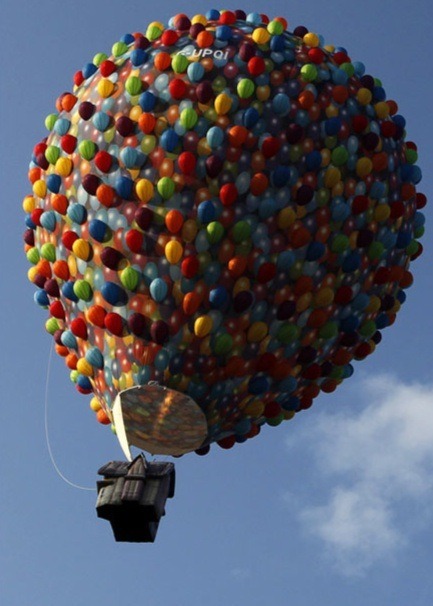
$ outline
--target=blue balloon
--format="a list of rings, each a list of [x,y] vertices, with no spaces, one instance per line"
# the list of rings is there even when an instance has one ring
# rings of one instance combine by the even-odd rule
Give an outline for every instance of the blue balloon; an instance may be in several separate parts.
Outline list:
[[[63,296],[68,299],[74,302],[78,302],[79,300],[75,293],[73,288],[74,286],[74,282],[70,281],[66,281],[62,286],[61,291]]]
[[[139,104],[143,111],[146,112],[151,112],[154,108],[156,104],[157,99],[154,94],[149,91],[146,91],[140,95],[139,100]]]
[[[98,219],[92,219],[89,224],[89,233],[92,238],[98,242],[103,242],[107,234],[108,226],[105,222]]]
[[[50,303],[50,301],[47,293],[43,290],[39,290],[34,293],[34,300],[39,306],[44,307],[48,307]]]
[[[60,175],[55,174],[51,174],[46,177],[46,184],[49,191],[53,193],[59,193],[62,182]]]
[[[124,289],[115,283],[111,282],[106,282],[101,289],[101,293],[103,297],[107,302],[113,306],[124,306],[128,301],[128,296]]]
[[[145,63],[148,59],[148,53],[142,49],[134,49],[131,53],[130,57],[131,63],[135,66],[139,66]]]
[[[87,63],[82,69],[82,73],[85,79],[86,79],[92,76],[96,72],[98,68],[97,67],[94,63]]]
[[[133,195],[133,184],[134,184],[133,180],[125,176],[121,176],[116,179],[115,186],[116,191],[118,195],[122,198],[127,200],[131,200]]]

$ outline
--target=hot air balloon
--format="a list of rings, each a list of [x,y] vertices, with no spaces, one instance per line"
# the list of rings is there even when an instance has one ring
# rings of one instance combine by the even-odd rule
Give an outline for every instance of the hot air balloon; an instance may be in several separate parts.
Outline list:
[[[352,60],[346,48],[325,45],[322,37],[302,26],[289,30],[286,19],[256,13],[210,10],[204,15],[177,14],[167,24],[152,22],[144,33],[127,34],[113,45],[110,56],[99,53],[74,76],[73,91],[62,94],[45,122],[49,135],[35,146],[29,172],[32,191],[24,200],[27,228],[24,238],[36,302],[50,313],[45,328],[54,337],[56,352],[64,358],[79,393],[94,394],[91,405],[100,423],[112,424],[129,461],[131,444],[150,453],[178,456],[193,451],[205,455],[212,443],[228,449],[258,435],[263,426],[276,426],[308,408],[320,392],[331,393],[354,372],[352,363],[373,353],[384,329],[393,324],[413,279],[408,265],[422,253],[424,195],[416,190],[421,177],[415,144],[406,140],[405,121],[377,78],[367,74],[363,63]]]

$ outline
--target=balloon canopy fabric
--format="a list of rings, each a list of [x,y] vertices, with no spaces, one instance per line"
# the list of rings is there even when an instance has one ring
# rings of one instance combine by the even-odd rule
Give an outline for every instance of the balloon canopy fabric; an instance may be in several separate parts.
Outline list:
[[[99,53],[74,76],[73,92],[62,94],[45,122],[49,135],[35,146],[29,172],[32,191],[23,201],[26,218],[25,247],[37,304],[50,311],[45,329],[51,334],[79,392],[94,395],[91,405],[101,423],[112,423],[115,398],[126,411],[122,432],[151,451],[177,454],[194,450],[204,455],[213,441],[226,449],[257,435],[264,424],[275,426],[310,406],[320,392],[330,393],[353,372],[352,362],[372,354],[385,328],[393,324],[413,279],[408,264],[420,255],[426,197],[415,189],[421,179],[416,144],[406,140],[405,121],[377,78],[367,74],[363,63],[352,60],[347,49],[326,45],[321,36],[300,25],[289,31],[286,19],[241,11],[210,10],[204,15],[175,15],[167,25],[153,21],[144,33],[127,34],[114,44],[110,54]]]

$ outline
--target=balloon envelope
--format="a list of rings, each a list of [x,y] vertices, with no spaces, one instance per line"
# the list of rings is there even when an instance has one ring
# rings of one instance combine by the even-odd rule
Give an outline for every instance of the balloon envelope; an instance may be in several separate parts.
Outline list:
[[[405,140],[405,122],[377,79],[365,74],[362,62],[352,62],[345,49],[324,45],[321,37],[301,26],[289,33],[285,19],[250,13],[211,10],[204,16],[175,15],[166,26],[154,21],[144,33],[129,34],[113,45],[111,57],[101,54],[75,74],[73,93],[62,94],[46,123],[50,134],[35,147],[29,173],[33,192],[25,198],[27,259],[33,264],[28,276],[38,289],[36,301],[54,317],[47,323],[81,393],[95,393],[103,409],[103,422],[111,418],[122,438],[154,453],[206,452],[206,444],[217,441],[224,449],[257,435],[264,422],[273,427],[309,406],[320,391],[330,393],[353,372],[352,363],[371,354],[381,339],[380,331],[393,323],[413,279],[408,264],[420,254],[425,197],[415,189],[421,177],[415,144]]]

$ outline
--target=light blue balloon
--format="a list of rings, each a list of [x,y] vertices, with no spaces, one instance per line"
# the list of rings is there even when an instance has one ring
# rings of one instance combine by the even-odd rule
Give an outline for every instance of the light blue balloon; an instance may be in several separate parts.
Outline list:
[[[57,222],[56,217],[56,215],[54,211],[46,211],[41,214],[40,218],[40,222],[42,226],[43,227],[48,231],[52,232],[55,230]]]
[[[130,146],[128,146],[121,149],[120,154],[120,158],[126,168],[133,169],[136,165],[138,155],[136,149]]]
[[[62,333],[61,337],[61,341],[64,346],[69,348],[72,349],[77,349],[78,346],[76,338],[70,330],[66,330]]]
[[[214,126],[209,129],[206,136],[207,142],[209,146],[213,149],[217,148],[223,143],[224,139],[224,131],[220,127]]]
[[[93,366],[101,370],[104,366],[104,358],[101,351],[96,347],[91,347],[85,354],[85,360]]]
[[[157,302],[162,302],[167,295],[168,291],[168,287],[166,282],[161,278],[156,278],[151,282],[150,287],[150,293],[153,299]]]

